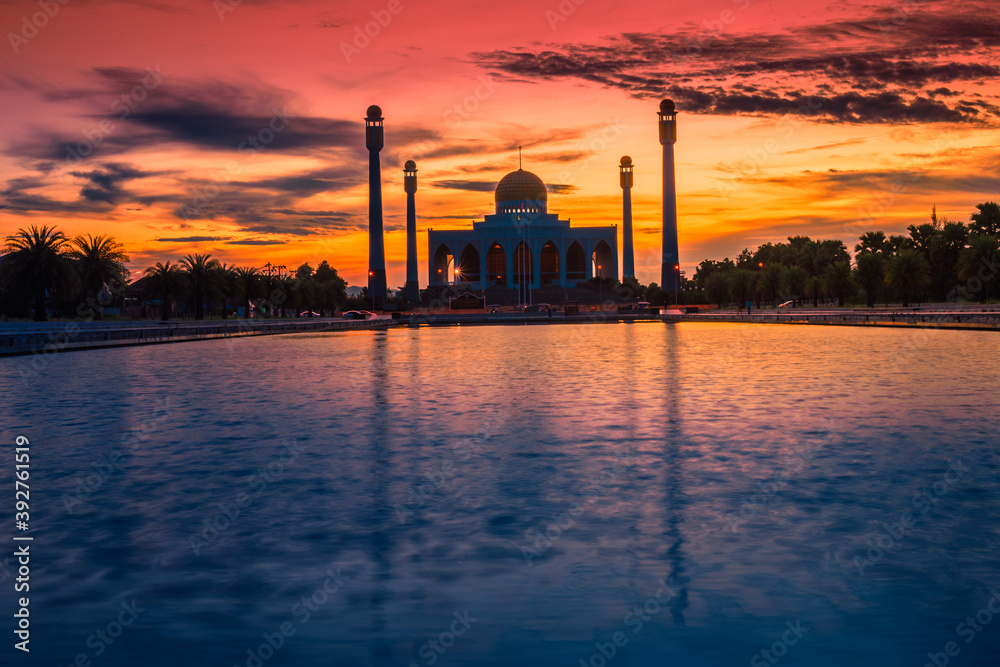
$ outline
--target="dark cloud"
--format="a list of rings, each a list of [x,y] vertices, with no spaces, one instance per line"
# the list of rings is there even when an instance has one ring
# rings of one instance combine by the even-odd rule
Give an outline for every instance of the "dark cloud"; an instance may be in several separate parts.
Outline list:
[[[163,174],[165,172],[146,172],[127,164],[117,163],[104,163],[101,167],[85,172],[76,171],[70,172],[72,176],[85,179],[87,183],[81,190],[80,194],[83,199],[94,202],[103,202],[111,205],[115,205],[131,196],[122,188],[122,184],[129,181]]]
[[[295,175],[248,181],[234,181],[230,185],[244,189],[251,188],[272,190],[303,198],[324,192],[330,192],[343,190],[363,184],[366,180],[367,174],[362,170],[356,168],[340,167],[314,171]]]
[[[23,214],[38,212],[65,214],[91,214],[99,212],[106,213],[122,202],[148,203],[126,190],[122,185],[130,181],[160,175],[168,172],[148,172],[126,163],[104,163],[90,170],[69,172],[72,177],[85,180],[78,200],[59,200],[39,192],[56,182],[50,174],[44,172],[39,175],[21,177],[8,180],[0,190],[0,209]]]
[[[805,116],[824,122],[873,123],[938,122],[996,124],[1000,117],[994,110],[949,100],[959,94],[954,89],[976,85],[1000,77],[1000,21],[987,2],[954,3],[943,0],[927,0],[900,12],[898,8],[867,8],[867,17],[802,26],[783,33],[727,34],[691,28],[669,33],[624,33],[600,43],[569,43],[545,45],[534,49],[505,49],[474,53],[471,60],[508,78],[524,81],[575,79],[622,90],[638,98],[673,97],[682,111],[728,115]],[[987,103],[998,107],[995,95]]]
[[[184,237],[165,237],[155,238],[154,241],[158,242],[181,243],[215,242],[225,240],[225,237],[203,236],[188,236]]]
[[[86,111],[79,135],[74,136],[39,128],[27,137],[13,140],[8,151],[17,156],[48,160],[85,160],[92,152],[107,156],[141,146],[177,143],[204,149],[230,151],[249,158],[260,152],[303,154],[335,149],[361,156],[365,146],[358,140],[364,131],[361,119],[353,120],[298,115],[293,111],[300,101],[293,94],[253,79],[238,81],[180,79],[168,72],[122,67],[103,67],[92,70],[92,84],[70,88],[24,77],[7,75],[3,82],[14,88],[35,94],[47,101],[70,101]],[[409,141],[430,134],[417,129],[408,129],[399,133]],[[140,90],[141,99],[136,99],[135,90]]]
[[[239,240],[233,240],[225,242],[230,245],[264,246],[281,245],[285,244],[285,241],[278,240],[258,239],[243,239]]]
[[[828,150],[828,149],[861,144],[865,143],[867,139],[861,138],[844,141],[798,149],[785,151],[784,154],[789,155],[815,151]]]
[[[207,220],[228,219],[236,223],[239,231],[243,232],[303,236],[322,234],[332,231],[354,231],[366,228],[367,222],[360,215],[345,211],[314,210],[272,206],[275,199],[273,194],[250,190],[237,189],[223,194],[203,206],[194,209],[181,207],[174,214],[183,219],[203,219]]]
[[[496,181],[465,180],[460,179],[434,181],[430,185],[437,188],[463,190],[479,192],[495,192],[497,185]],[[546,188],[549,192],[557,194],[564,194],[577,190],[576,186],[564,184],[546,184]]]
[[[429,184],[433,187],[438,188],[464,190],[480,192],[494,192],[497,185],[497,181],[483,181],[473,180],[454,179],[450,180],[434,181]]]

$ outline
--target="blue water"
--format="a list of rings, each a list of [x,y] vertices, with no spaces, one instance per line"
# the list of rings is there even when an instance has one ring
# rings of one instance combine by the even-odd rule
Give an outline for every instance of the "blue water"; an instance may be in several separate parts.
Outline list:
[[[13,547],[1,554],[3,664],[69,665],[81,655],[93,665],[567,665],[922,665],[934,658],[955,665],[997,665],[1000,656],[1000,598],[1000,506],[998,481],[1000,337],[993,333],[763,325],[635,324],[437,328],[285,336],[119,349],[0,360],[3,438],[31,440],[31,653],[13,650]],[[6,456],[2,474],[12,480],[13,459]]]

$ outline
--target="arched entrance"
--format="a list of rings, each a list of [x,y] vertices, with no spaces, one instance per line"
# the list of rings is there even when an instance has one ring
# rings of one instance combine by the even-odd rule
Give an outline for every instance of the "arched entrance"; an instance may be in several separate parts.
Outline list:
[[[476,283],[480,281],[480,256],[478,250],[471,244],[467,244],[462,251],[459,262],[455,269],[456,281]]]
[[[612,277],[612,255],[610,247],[606,242],[602,240],[595,247],[593,255],[593,274],[595,277],[606,278]]]
[[[501,286],[506,287],[507,281],[507,258],[506,253],[503,248],[498,242],[494,242],[488,249],[486,259],[487,278],[485,282],[492,282]]]
[[[433,281],[438,284],[447,284],[450,280],[449,273],[451,264],[453,260],[453,256],[451,251],[446,245],[442,244],[437,249],[434,254],[433,265]]]
[[[566,277],[568,282],[577,281],[582,281],[586,279],[586,262],[584,249],[578,241],[574,241],[567,250],[566,257]]]
[[[555,244],[550,240],[542,248],[540,257],[541,285],[547,285],[557,283],[559,279],[559,253]]]

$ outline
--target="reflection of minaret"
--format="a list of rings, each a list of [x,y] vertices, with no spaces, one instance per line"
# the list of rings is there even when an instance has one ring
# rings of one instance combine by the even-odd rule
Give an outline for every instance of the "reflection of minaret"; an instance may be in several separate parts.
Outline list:
[[[663,100],[660,105],[658,114],[659,120],[659,140],[663,147],[662,248],[661,289],[673,291],[676,304],[679,285],[679,263],[676,196],[674,161],[674,148],[677,138],[675,103],[670,100]]]
[[[367,108],[366,129],[366,143],[369,153],[369,270],[368,291],[373,300],[374,309],[379,309],[383,306],[387,291],[383,230],[381,181],[379,152],[384,146],[382,110],[375,104]]]
[[[623,190],[623,269],[622,278],[635,277],[633,246],[631,191],[633,184],[633,170],[632,161],[629,156],[622,156],[620,164],[620,183]]]
[[[412,306],[419,302],[419,288],[417,262],[416,224],[415,213],[415,194],[417,187],[417,169],[414,161],[408,160],[404,166],[404,190],[407,194],[406,223],[407,255],[405,293],[406,298]]]
[[[370,557],[375,569],[368,602],[371,613],[371,664],[387,664],[391,647],[389,615],[395,607],[392,556],[397,551],[394,526],[398,526],[392,513],[389,488],[394,475],[393,468],[397,462],[393,460],[388,410],[394,399],[389,394],[388,338],[381,332],[372,338],[370,374],[372,395],[368,458],[367,463],[371,472],[370,482],[371,504],[364,524],[370,528]]]
[[[665,498],[663,504],[666,516],[664,533],[671,542],[666,554],[669,568],[668,577],[672,577],[679,590],[678,595],[670,601],[669,605],[674,625],[686,626],[685,612],[689,605],[689,586],[690,578],[685,556],[684,516],[689,500],[685,491],[684,466],[685,458],[680,401],[678,357],[675,353],[680,343],[676,328],[667,329],[664,351],[663,388],[664,404],[662,414],[667,415],[665,427],[661,432],[664,443]]]

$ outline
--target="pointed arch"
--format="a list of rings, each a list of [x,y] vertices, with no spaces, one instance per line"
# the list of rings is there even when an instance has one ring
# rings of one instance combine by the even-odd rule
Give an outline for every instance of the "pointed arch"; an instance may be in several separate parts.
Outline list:
[[[507,255],[502,245],[498,242],[494,241],[489,247],[486,257],[486,266],[487,274],[485,282],[488,283],[492,282],[498,285],[506,287],[507,283]]]
[[[613,268],[612,263],[612,254],[611,249],[606,241],[602,240],[596,244],[592,257],[593,265],[593,274],[595,277],[606,278],[612,277]]]
[[[542,285],[557,283],[559,279],[560,270],[559,251],[555,243],[549,239],[542,248],[540,255],[540,276]]]
[[[450,266],[453,260],[453,253],[447,245],[442,243],[438,247],[434,253],[432,279],[435,284],[447,284],[449,281],[449,274]]]
[[[480,282],[481,276],[481,268],[480,253],[472,243],[468,243],[462,250],[458,263],[455,270],[456,276],[456,281],[476,283]]]
[[[567,250],[566,255],[566,277],[567,281],[582,281],[586,279],[586,259],[583,247],[579,241],[573,241]]]

